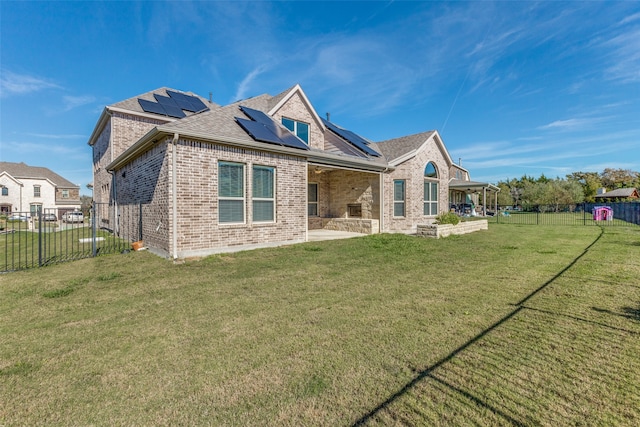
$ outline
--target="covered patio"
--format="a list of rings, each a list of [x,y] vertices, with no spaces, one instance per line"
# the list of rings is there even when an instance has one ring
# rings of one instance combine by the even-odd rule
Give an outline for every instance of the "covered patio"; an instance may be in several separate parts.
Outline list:
[[[456,203],[455,198],[455,191],[460,195],[469,195],[474,204],[478,205],[479,195],[482,195],[483,204],[479,213],[482,216],[487,216],[491,210],[487,209],[487,205],[491,205],[493,208],[492,212],[497,212],[498,206],[497,194],[501,189],[493,184],[475,181],[467,181],[455,179],[451,179],[449,183],[450,199],[450,203]],[[494,200],[489,200],[490,197]]]
[[[313,240],[315,231],[331,231],[343,233],[370,234],[380,233],[381,227],[380,221],[381,203],[381,187],[382,183],[381,174],[376,171],[367,171],[341,166],[313,163],[309,163],[307,179],[308,185],[308,220],[309,240]]]

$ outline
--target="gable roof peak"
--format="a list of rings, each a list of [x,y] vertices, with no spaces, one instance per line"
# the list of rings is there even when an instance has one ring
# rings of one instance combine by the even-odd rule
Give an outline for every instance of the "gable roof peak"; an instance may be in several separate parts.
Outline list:
[[[300,97],[315,120],[320,128],[324,131],[325,127],[320,117],[306,95],[299,83],[296,83],[295,85],[277,95],[270,100],[270,108],[268,112],[269,115],[273,115],[277,111],[297,93]]]

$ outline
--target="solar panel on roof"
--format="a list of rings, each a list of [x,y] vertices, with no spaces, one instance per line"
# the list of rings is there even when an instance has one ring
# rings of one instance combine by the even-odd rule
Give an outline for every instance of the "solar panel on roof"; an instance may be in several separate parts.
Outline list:
[[[252,121],[235,117],[237,121],[255,140],[277,144],[293,148],[308,150],[309,148],[305,143],[287,129],[281,126],[265,113],[261,111],[242,106],[241,105],[240,109],[254,121]]]
[[[282,140],[266,128],[262,123],[246,119],[239,118],[235,117],[237,121],[244,130],[254,139],[258,141],[270,143],[279,145],[283,145]]]
[[[272,122],[274,122],[273,121],[270,116],[261,111],[249,108],[249,107],[240,106],[240,109],[248,116],[252,119],[256,121],[264,124],[268,124]]]
[[[158,94],[154,94],[154,98],[155,98],[157,102],[163,105],[170,105],[175,107],[179,106],[178,105],[174,99],[170,97],[164,96]]]
[[[174,98],[175,101],[178,106],[183,109],[188,111],[195,112],[199,111],[187,98],[181,97],[179,98]]]
[[[167,94],[184,110],[192,112],[200,112],[209,109],[198,97],[185,94],[168,90],[167,89]]]
[[[143,110],[143,111],[151,113],[166,115],[166,113],[164,109],[161,104],[154,102],[142,99],[139,98],[138,101]]]
[[[286,146],[308,150],[309,148],[307,144],[306,144],[295,135],[287,129],[272,121],[272,124],[265,126],[268,128],[278,136],[285,146]]]
[[[179,107],[170,105],[165,105],[158,103],[138,98],[138,101],[144,112],[154,113],[176,118],[182,118],[187,116],[185,114]]]
[[[208,108],[200,99],[194,96],[192,96],[190,102],[196,110],[193,112],[199,112],[205,110],[209,109]]]
[[[182,109],[180,107],[171,105],[162,105],[164,108],[167,115],[171,117],[180,118],[186,117],[186,115]]]
[[[332,131],[336,134],[344,139],[362,151],[368,154],[376,157],[380,157],[380,154],[369,147],[368,146],[368,141],[354,133],[345,129],[343,129],[324,119],[322,119],[323,123]]]

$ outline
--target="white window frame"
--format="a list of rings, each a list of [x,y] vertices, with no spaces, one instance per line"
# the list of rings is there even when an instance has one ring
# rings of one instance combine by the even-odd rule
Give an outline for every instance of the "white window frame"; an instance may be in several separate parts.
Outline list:
[[[252,221],[256,223],[272,223],[276,222],[276,174],[276,168],[272,166],[268,166],[264,165],[254,164],[251,169],[252,171]],[[255,168],[270,169],[272,172],[273,177],[272,188],[272,198],[255,197],[253,193],[255,190]],[[264,201],[268,201],[272,203],[272,218],[267,220],[255,220],[255,204],[256,200],[257,202]]]
[[[64,199],[69,198],[70,194],[68,189],[62,189],[61,192],[61,197]]]
[[[433,217],[438,215],[439,201],[439,192],[440,188],[439,183],[439,173],[438,168],[434,162],[430,161],[425,166],[423,174],[424,175],[423,194],[423,215],[426,216]],[[433,169],[433,173],[429,175],[427,173],[430,164]]]
[[[229,225],[246,224],[246,186],[247,182],[246,175],[246,164],[237,162],[219,161],[218,164],[218,224]],[[220,196],[220,166],[224,164],[242,166],[242,180],[243,178],[241,196]],[[220,216],[221,214],[221,202],[226,201],[242,201],[242,221],[222,221]]]
[[[33,197],[36,198],[40,198],[41,196],[41,185],[35,185],[33,186],[34,192]]]
[[[439,185],[439,181],[432,179],[424,179],[424,201],[423,214],[426,216],[437,216],[438,214]],[[435,192],[434,189],[433,184],[435,184]]]
[[[310,182],[308,183],[307,194],[307,199],[308,203],[307,214],[310,217],[319,217],[319,186],[317,182]],[[316,189],[315,194],[316,197],[315,200],[311,200],[310,197],[311,193],[309,191],[309,187],[314,185]],[[310,206],[315,206],[315,214],[310,214],[309,211]]]
[[[284,126],[292,132],[300,139],[306,144],[309,145],[311,127],[309,123],[304,122],[287,117],[283,116],[281,120],[282,125]],[[307,126],[307,140],[303,139],[298,133],[298,126],[299,124],[303,124]],[[294,129],[290,129],[289,127],[285,125],[284,120],[288,120],[294,123],[293,124]]]
[[[398,179],[393,181],[393,217],[401,218],[402,217],[406,217],[406,180],[402,179]],[[396,188],[396,183],[402,182],[402,199],[397,199]],[[396,215],[396,206],[402,205],[402,215]]]

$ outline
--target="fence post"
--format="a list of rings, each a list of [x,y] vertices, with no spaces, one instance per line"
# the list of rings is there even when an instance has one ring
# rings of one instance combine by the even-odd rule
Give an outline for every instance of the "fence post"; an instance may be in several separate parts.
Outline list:
[[[97,241],[96,214],[95,203],[93,200],[89,211],[90,213],[90,217],[92,232],[92,256],[95,257],[97,256]]]
[[[583,225],[586,225],[586,202],[584,202],[582,203],[583,217]]]
[[[541,205],[537,205],[536,208],[536,225],[539,225],[540,206]]]
[[[38,263],[39,267],[42,267],[43,264],[42,259],[42,251],[43,253],[42,240],[43,232],[42,228],[42,224],[43,214],[41,209],[39,213],[38,211],[38,258],[39,262]]]

